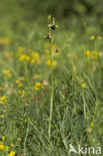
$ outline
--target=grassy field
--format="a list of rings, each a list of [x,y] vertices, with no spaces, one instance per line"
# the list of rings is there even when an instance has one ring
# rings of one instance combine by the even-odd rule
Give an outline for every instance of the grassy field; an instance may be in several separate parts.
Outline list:
[[[45,18],[41,20],[41,18],[33,21],[26,20],[21,18],[21,20],[17,14],[17,23],[11,14],[4,14],[6,15],[1,14],[0,24],[0,156],[68,156],[74,156],[78,154],[68,153],[71,143],[76,149],[79,144],[83,146],[87,145],[89,147],[103,147],[103,43],[102,34],[98,26],[96,27],[92,25],[86,25],[86,23],[80,24],[74,20],[68,21],[68,19],[57,21],[58,27],[55,31],[48,29],[47,19]],[[44,39],[50,30],[55,35],[49,39]]]

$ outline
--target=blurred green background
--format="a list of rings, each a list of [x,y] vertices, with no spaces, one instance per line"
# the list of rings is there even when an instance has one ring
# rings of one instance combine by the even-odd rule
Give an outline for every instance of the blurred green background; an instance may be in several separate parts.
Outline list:
[[[95,25],[101,29],[103,29],[103,0],[51,0],[26,0],[13,0],[7,1],[9,0],[7,0],[0,1],[0,30],[1,29],[3,29],[1,27],[11,27],[10,26],[12,22],[12,26],[11,28],[14,30],[19,26],[23,24],[24,21],[26,25],[26,22],[30,23],[33,21],[39,21],[39,22],[44,20],[45,22],[45,16],[46,18],[48,14],[50,14],[58,19],[56,20],[66,20],[66,23],[70,26],[82,23],[83,24],[88,24]]]
[[[0,1],[0,14],[4,15],[2,16],[8,16],[6,15],[11,14],[11,16],[15,16],[16,18],[20,18],[19,17],[31,20],[35,18],[34,17],[36,18],[47,15],[48,14],[52,14],[60,18],[71,16],[79,17],[88,16],[92,16],[100,20],[102,18],[103,12],[103,1],[101,0],[97,1],[99,0],[54,0],[50,1],[46,0],[40,1],[42,0],[13,0],[7,1],[9,0],[2,0],[4,1]]]

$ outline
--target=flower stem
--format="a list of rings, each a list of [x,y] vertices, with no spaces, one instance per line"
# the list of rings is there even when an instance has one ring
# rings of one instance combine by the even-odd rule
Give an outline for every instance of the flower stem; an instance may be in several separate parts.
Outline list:
[[[26,134],[24,142],[24,156],[26,156],[26,143],[28,135],[29,129],[29,122],[28,124]]]
[[[53,71],[52,62],[53,60],[51,47],[52,40],[50,43],[50,63],[51,77],[51,90],[50,103],[50,112],[49,125],[48,134],[49,132],[49,138],[51,137],[51,133],[52,121],[53,109],[53,105],[54,91],[54,82],[53,78],[54,80],[53,75]]]

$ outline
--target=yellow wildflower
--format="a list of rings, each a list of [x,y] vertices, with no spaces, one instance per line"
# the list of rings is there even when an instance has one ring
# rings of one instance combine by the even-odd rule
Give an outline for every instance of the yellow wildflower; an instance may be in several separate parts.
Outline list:
[[[89,125],[92,127],[94,127],[94,123],[93,122]]]
[[[98,59],[98,58],[100,55],[98,51],[94,50],[90,51],[88,50],[84,52],[85,56],[90,57],[93,59],[96,59],[94,60]]]
[[[0,142],[0,150],[4,150],[4,146],[2,142]]]
[[[18,87],[22,87],[23,86],[20,80],[16,80],[16,82],[18,86]]]
[[[19,82],[18,87],[22,87],[22,84],[20,83]]]
[[[9,69],[4,69],[3,72],[3,74],[7,76],[9,79],[11,76],[11,74]]]
[[[36,83],[35,84],[34,89],[37,91],[45,87],[44,86],[42,83],[38,82]]]
[[[33,58],[38,58],[39,57],[39,53],[37,52],[32,52],[31,55]]]
[[[26,91],[24,90],[21,91],[20,89],[18,92],[18,94],[21,94],[21,96],[23,99],[26,93]]]
[[[97,60],[99,56],[99,52],[98,52],[94,50],[95,51],[91,51],[91,57],[92,59],[96,59]]]
[[[89,38],[92,40],[96,39],[95,38],[95,35],[93,35]]]
[[[7,155],[10,156],[15,156],[15,153],[16,152],[12,151]]]
[[[8,101],[7,100],[5,96],[1,96],[3,97],[0,97],[0,104],[4,104]]]
[[[83,80],[81,83],[82,88],[86,88],[86,85]]]
[[[9,147],[7,146],[5,146],[5,150],[8,152],[9,151]]]
[[[40,57],[38,52],[32,52],[31,55],[32,59],[31,60],[31,64],[37,63],[40,64]]]
[[[5,137],[3,135],[2,138],[3,142],[5,139]]]
[[[20,62],[25,61],[29,62],[30,60],[30,56],[23,54],[19,57],[19,61],[22,61]]]
[[[98,35],[97,36],[97,40],[102,40],[102,37]]]
[[[52,65],[50,60],[49,59],[47,62],[46,60],[46,65],[48,65],[50,67],[55,67],[57,63],[56,62],[55,60],[52,60]]]
[[[90,52],[89,50],[88,50],[84,52],[85,56],[89,57],[91,53]]]
[[[22,82],[26,79],[23,77],[19,77],[19,80],[16,80],[16,85],[17,83],[18,87],[22,87],[23,86]]]
[[[24,91],[23,89],[21,97],[22,95],[23,99],[26,93],[25,89]]]

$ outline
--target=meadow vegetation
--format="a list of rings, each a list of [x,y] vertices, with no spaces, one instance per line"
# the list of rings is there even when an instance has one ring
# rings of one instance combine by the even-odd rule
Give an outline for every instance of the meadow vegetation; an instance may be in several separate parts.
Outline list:
[[[59,10],[53,14],[56,16],[54,24],[52,20],[48,25],[47,14],[48,10],[44,16],[39,15],[36,17],[30,9],[33,10],[32,5],[27,5],[28,1],[25,2],[21,0],[19,7],[19,2],[14,2],[13,0],[8,4],[7,0],[1,2],[0,27],[0,156],[68,156],[69,144],[73,144],[75,148],[80,144],[84,146],[86,144],[91,147],[103,147],[103,35],[101,27],[102,27],[102,19],[98,22],[98,18],[91,15],[90,19],[85,11],[83,11],[84,6],[80,0],[77,7],[78,17],[74,16],[76,9],[71,11],[72,16],[65,15],[65,17],[59,16]],[[82,11],[85,18],[79,17]],[[24,10],[20,8],[23,4]],[[92,6],[95,3],[86,5]],[[57,27],[54,30],[54,25]],[[15,10],[13,7],[15,3]]]

